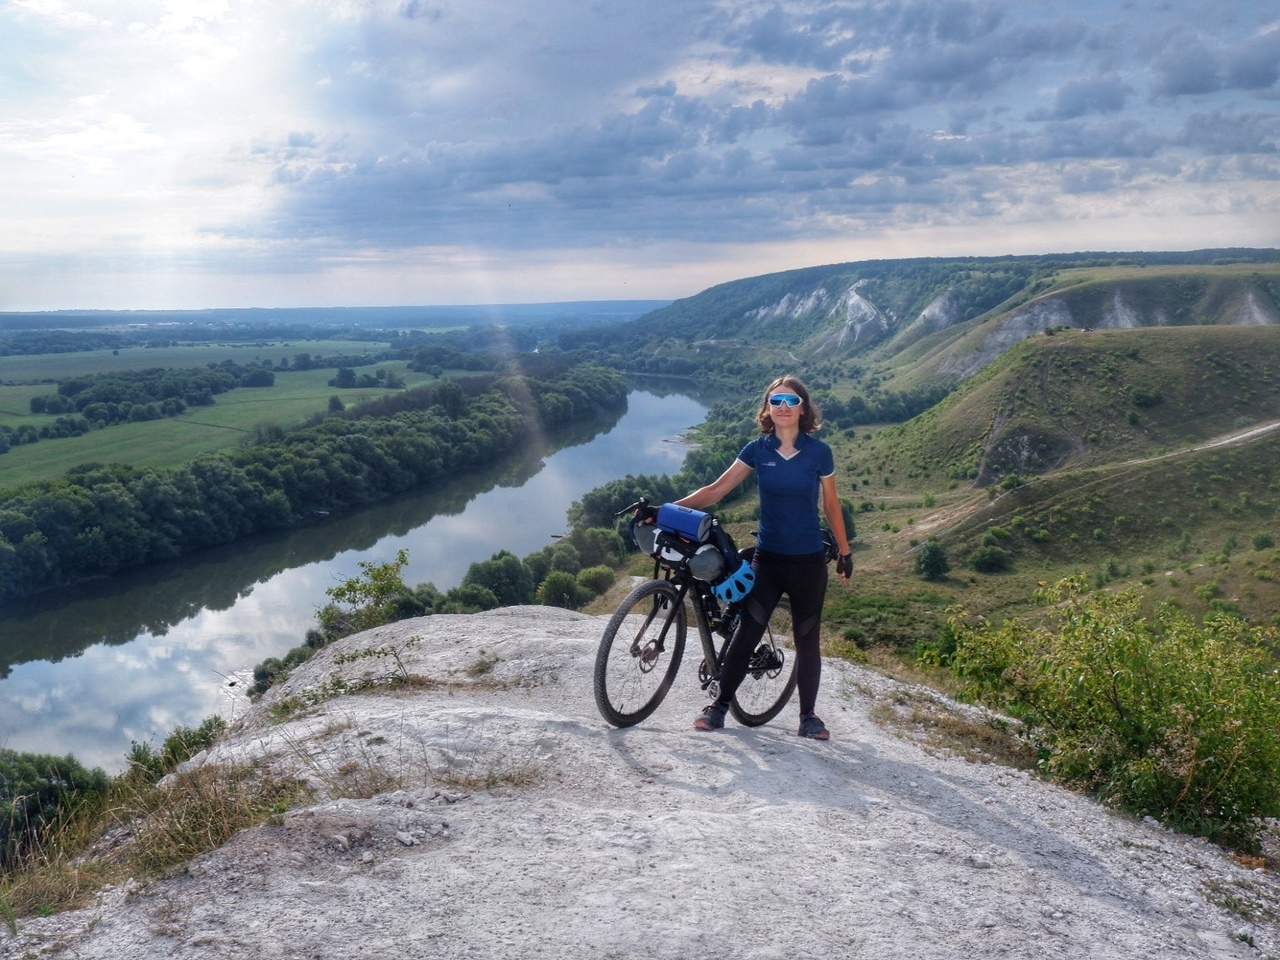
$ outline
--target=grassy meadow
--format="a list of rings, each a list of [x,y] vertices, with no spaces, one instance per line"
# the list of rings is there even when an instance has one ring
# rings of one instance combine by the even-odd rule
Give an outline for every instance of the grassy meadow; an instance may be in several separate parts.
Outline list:
[[[0,458],[0,490],[34,480],[55,477],[80,464],[90,462],[118,462],[151,467],[173,466],[199,456],[233,448],[259,427],[276,425],[286,427],[327,409],[330,397],[337,396],[349,407],[388,393],[383,388],[336,389],[327,383],[336,373],[332,368],[294,372],[277,372],[275,385],[264,388],[239,388],[216,396],[214,406],[192,407],[178,417],[115,425],[77,437],[47,440],[14,447]],[[0,385],[0,422],[13,428],[27,423],[38,428],[57,419],[54,415],[32,415],[28,404],[32,396],[49,394],[54,388],[49,384]],[[49,355],[33,358],[0,358],[49,361],[46,369],[106,372],[109,350],[87,354]],[[432,382],[434,376],[409,370],[403,361],[388,361],[361,370],[385,369],[400,376],[409,388]],[[291,350],[290,357],[299,352],[334,353],[343,345],[349,350],[357,344],[305,343],[305,349]],[[188,349],[181,366],[197,366],[189,360],[200,347]],[[134,351],[155,355],[161,350]],[[132,369],[142,369],[157,364],[144,364]],[[241,352],[242,360],[254,358]],[[79,365],[68,359],[80,357]],[[216,362],[210,353],[206,362]]]
[[[302,352],[313,356],[354,355],[376,352],[387,347],[386,343],[346,340],[316,340],[310,341],[186,344],[162,347],[131,347],[119,349],[0,357],[0,384],[47,383],[77,376],[158,368],[184,368],[201,367],[229,360],[242,364],[269,360],[274,365],[285,359],[291,361]]]

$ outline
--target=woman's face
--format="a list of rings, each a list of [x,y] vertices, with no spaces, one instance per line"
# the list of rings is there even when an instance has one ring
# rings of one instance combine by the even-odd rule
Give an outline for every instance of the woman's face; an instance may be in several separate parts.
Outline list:
[[[772,390],[767,400],[768,406],[768,415],[776,427],[783,426],[790,426],[798,424],[804,408],[800,396],[793,388],[784,385]]]

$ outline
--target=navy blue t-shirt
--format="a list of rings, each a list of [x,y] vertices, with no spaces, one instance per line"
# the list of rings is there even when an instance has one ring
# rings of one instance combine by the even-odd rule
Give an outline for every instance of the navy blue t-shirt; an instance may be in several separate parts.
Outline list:
[[[818,510],[820,479],[835,474],[834,459],[830,446],[805,433],[796,438],[797,452],[788,460],[778,453],[779,439],[773,434],[765,434],[744,445],[737,458],[756,472],[760,506],[758,547],[771,553],[794,556],[815,553],[824,549]]]

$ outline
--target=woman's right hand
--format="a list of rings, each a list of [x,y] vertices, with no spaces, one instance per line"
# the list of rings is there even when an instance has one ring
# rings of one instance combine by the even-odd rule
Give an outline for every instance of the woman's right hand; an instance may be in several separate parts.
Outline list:
[[[848,582],[852,574],[853,567],[851,554],[842,554],[837,558],[836,565],[836,572],[842,581]]]

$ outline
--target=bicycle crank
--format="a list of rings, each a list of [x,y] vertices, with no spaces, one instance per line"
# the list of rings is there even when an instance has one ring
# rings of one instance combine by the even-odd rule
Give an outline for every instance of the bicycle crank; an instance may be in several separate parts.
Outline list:
[[[782,650],[768,643],[762,643],[752,655],[747,671],[758,679],[763,674],[777,675],[784,665],[784,655]]]
[[[711,696],[713,700],[718,700],[720,693],[720,686],[718,678],[710,674],[705,658],[699,665],[699,678],[702,688]]]

